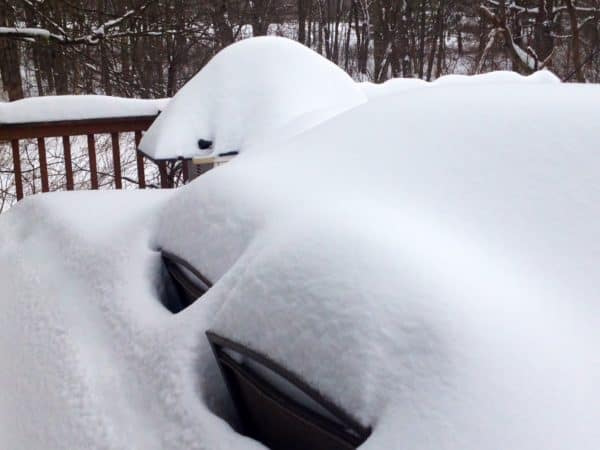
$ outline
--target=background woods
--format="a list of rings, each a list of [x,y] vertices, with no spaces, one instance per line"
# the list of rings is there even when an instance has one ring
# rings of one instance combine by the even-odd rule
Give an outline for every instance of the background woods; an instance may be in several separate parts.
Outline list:
[[[525,73],[547,66],[563,79],[600,82],[600,0],[488,0],[483,2],[446,0],[146,0],[0,0],[0,69],[3,98],[12,100],[31,95],[102,93],[121,96],[149,98],[171,96],[221,48],[244,37],[272,34],[284,36],[300,41],[342,67],[358,80],[383,81],[391,77],[417,77],[430,80],[447,73],[473,73],[506,68]]]

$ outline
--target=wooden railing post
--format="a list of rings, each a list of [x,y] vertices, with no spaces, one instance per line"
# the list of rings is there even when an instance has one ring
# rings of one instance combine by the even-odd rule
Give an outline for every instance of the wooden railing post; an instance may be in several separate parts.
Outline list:
[[[119,134],[118,132],[112,132],[111,135],[112,146],[113,160],[113,164],[115,180],[115,189],[122,189],[122,175],[120,155]]]
[[[186,160],[182,160],[181,162],[182,178],[184,184],[186,184],[189,182],[188,163]]]
[[[91,181],[91,186],[93,190],[98,189],[98,183],[97,160],[95,142],[95,138],[94,134],[87,134],[87,140],[88,150],[89,162]]]
[[[68,191],[74,190],[74,184],[73,171],[71,149],[70,136],[63,136],[62,138],[63,144],[65,164],[66,180],[66,186]]]
[[[161,188],[169,188],[169,182],[168,178],[166,161],[162,160],[164,161],[158,161],[159,170],[160,176]]]
[[[141,140],[142,136],[142,132],[138,130],[135,133],[136,160],[137,165],[138,183],[139,187],[142,189],[146,188],[145,174],[144,159],[142,152],[138,150],[139,144]]]
[[[42,136],[37,139],[38,147],[39,161],[40,165],[40,169],[42,188],[42,192],[49,192],[49,188],[48,171],[46,149],[45,140]]]
[[[12,151],[14,172],[16,193],[17,200],[21,200],[23,197],[23,191],[22,176],[19,144],[19,140],[12,140],[11,143],[12,147]]]

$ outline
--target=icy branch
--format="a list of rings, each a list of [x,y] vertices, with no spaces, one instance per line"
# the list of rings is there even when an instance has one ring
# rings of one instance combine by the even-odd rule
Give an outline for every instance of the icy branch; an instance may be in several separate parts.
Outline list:
[[[110,30],[121,24],[125,20],[137,14],[143,13],[151,3],[157,0],[147,0],[137,8],[129,10],[122,15],[118,17],[105,22],[96,27],[93,27],[90,33],[85,35],[74,37],[68,35],[63,28],[60,27],[52,21],[49,22],[58,30],[55,33],[45,28],[7,27],[0,27],[0,38],[9,38],[27,40],[40,40],[53,41],[62,44],[78,44],[97,45],[100,41],[111,37],[115,37],[116,34],[111,34]],[[120,32],[117,36],[123,36],[125,32]],[[32,5],[31,0],[25,0],[28,4]]]
[[[494,40],[497,34],[503,34],[506,47],[511,53],[515,61],[524,69],[531,72],[541,69],[547,65],[553,56],[553,52],[542,62],[533,49],[529,47],[526,51],[516,43],[510,30],[505,21],[501,20],[494,12],[485,6],[480,6],[479,10],[482,17],[494,26]],[[493,44],[493,42],[488,42],[488,46]]]
[[[517,5],[514,0],[505,4],[506,9],[517,14],[522,14],[530,16],[534,16],[539,14],[539,7],[528,7]],[[583,14],[596,13],[600,12],[600,7],[589,7],[575,6],[574,9],[577,13]],[[552,18],[561,13],[567,11],[567,6],[552,7]],[[493,8],[497,8],[501,6],[501,3],[497,0],[487,0],[486,3]]]
[[[484,49],[480,60],[477,69],[476,73],[478,74],[482,72],[485,61],[489,52],[495,43],[497,34],[503,30],[495,28],[489,33],[487,44]]]
[[[54,40],[59,42],[64,43],[65,36],[52,33],[49,30],[40,28],[31,28],[9,27],[0,27],[0,37],[14,38],[23,39],[33,39]]]

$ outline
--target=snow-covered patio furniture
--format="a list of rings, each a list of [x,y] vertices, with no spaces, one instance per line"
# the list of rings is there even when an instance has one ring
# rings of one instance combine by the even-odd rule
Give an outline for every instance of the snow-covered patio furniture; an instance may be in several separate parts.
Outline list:
[[[176,255],[166,251],[161,251],[162,259],[169,278],[164,282],[165,286],[162,297],[162,302],[168,310],[174,313],[180,312],[195,302],[212,287],[212,282],[209,280],[186,261]]]
[[[371,433],[371,429],[362,426],[325,396],[298,377],[268,357],[230,340],[208,331],[207,336],[220,369],[241,421],[241,431],[263,443],[273,450],[353,450],[362,444]]]

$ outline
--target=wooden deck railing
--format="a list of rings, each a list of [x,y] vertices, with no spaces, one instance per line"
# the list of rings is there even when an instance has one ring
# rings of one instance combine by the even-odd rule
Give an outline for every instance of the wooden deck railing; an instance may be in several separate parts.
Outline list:
[[[143,189],[147,187],[145,159],[151,160],[137,149],[143,132],[151,125],[156,116],[142,116],[138,117],[126,117],[12,124],[0,124],[0,142],[9,141],[11,145],[15,188],[17,201],[24,197],[23,180],[23,173],[21,167],[21,150],[20,141],[31,139],[37,141],[41,187],[42,192],[48,192],[51,188],[49,183],[46,144],[46,138],[62,138],[62,142],[65,170],[65,190],[71,190],[75,189],[72,153],[71,148],[71,136],[87,136],[87,146],[89,161],[90,183],[91,189],[99,189],[96,147],[96,134],[109,134],[111,139],[114,184],[114,188],[122,189],[124,176],[122,172],[121,161],[121,148],[119,136],[123,133],[133,133],[135,137],[135,145],[137,172],[137,180],[126,179]],[[151,161],[159,167],[160,187],[165,188],[173,187],[175,168],[178,163],[174,161]],[[178,173],[185,179],[185,171],[179,167]]]

